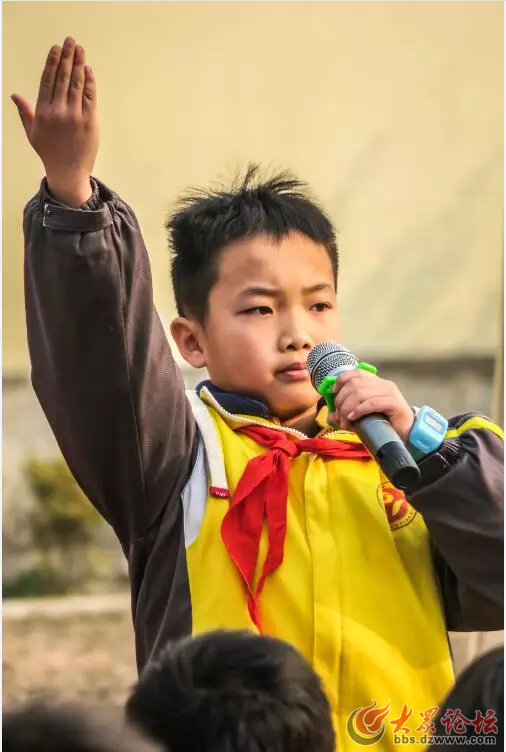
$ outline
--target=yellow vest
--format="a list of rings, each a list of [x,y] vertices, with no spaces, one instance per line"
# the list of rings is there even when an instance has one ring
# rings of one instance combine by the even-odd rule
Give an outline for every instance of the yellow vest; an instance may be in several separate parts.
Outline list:
[[[403,495],[386,481],[375,461],[331,460],[305,452],[291,461],[287,510],[287,528],[282,565],[268,577],[259,603],[264,632],[288,641],[302,653],[320,675],[331,706],[339,750],[357,750],[356,734],[366,747],[380,727],[385,730],[375,749],[390,750],[394,748],[394,720],[399,718],[405,704],[414,711],[405,725],[415,737],[424,735],[414,731],[422,722],[420,714],[439,704],[453,683],[453,670],[441,599],[429,546],[429,536],[422,517],[408,504]],[[250,619],[244,586],[221,539],[221,525],[230,500],[209,493],[196,536],[186,549],[194,634],[216,628],[257,630]],[[215,430],[213,451],[222,454],[228,488],[232,494],[249,460],[267,450],[250,438],[233,430],[243,424],[260,424],[283,430],[288,437],[302,438],[300,433],[252,416],[232,416],[204,389],[201,393]],[[268,547],[264,528],[257,565],[258,578]],[[324,436],[358,442],[356,435],[333,432]],[[372,706],[373,714],[362,715],[347,723],[354,711]],[[388,707],[387,713],[373,713]]]

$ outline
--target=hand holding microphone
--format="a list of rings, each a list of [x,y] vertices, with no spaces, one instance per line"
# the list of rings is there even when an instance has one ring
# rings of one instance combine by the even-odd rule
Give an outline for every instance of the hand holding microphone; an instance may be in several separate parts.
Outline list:
[[[307,361],[308,370],[314,387],[326,400],[329,410],[328,422],[337,423],[344,429],[354,430],[395,487],[408,491],[415,487],[420,477],[420,470],[405,445],[414,422],[414,413],[394,383],[377,377],[375,368],[367,364],[361,363],[344,347],[335,342],[329,341],[318,345],[310,351]]]
[[[344,372],[337,378],[333,389],[335,396],[335,409],[333,414],[329,414],[329,422],[338,423],[345,430],[353,430],[353,422],[372,413],[381,413],[387,418],[403,443],[407,444],[409,434],[414,423],[414,412],[399,390],[395,383],[381,378],[370,372],[357,368],[356,370]]]

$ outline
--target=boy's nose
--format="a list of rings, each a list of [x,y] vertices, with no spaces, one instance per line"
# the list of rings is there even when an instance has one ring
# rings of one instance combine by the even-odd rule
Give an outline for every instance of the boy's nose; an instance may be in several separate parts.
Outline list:
[[[289,351],[293,351],[295,352],[303,350],[310,350],[312,346],[311,338],[307,335],[301,332],[284,333],[280,339],[280,350],[284,352]]]

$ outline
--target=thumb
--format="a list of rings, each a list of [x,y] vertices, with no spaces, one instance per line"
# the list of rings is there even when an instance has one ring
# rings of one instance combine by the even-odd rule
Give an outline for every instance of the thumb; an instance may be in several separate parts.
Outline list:
[[[29,137],[35,114],[29,103],[22,97],[16,94],[12,94],[11,98],[18,110],[18,113],[27,136]]]

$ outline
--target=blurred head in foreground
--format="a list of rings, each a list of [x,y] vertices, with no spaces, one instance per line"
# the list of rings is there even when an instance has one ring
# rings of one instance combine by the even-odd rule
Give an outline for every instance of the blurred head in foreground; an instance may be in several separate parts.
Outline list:
[[[154,743],[143,740],[132,730],[117,722],[117,718],[99,718],[74,706],[61,705],[36,702],[10,712],[4,712],[2,723],[2,748],[4,752],[81,752],[160,752]]]
[[[461,738],[461,744],[471,745],[472,749],[484,746],[486,737],[493,742],[494,749],[504,749],[504,650],[502,646],[481,656],[474,662],[459,676],[453,689],[444,702],[435,721],[435,735],[441,738],[440,742],[432,744],[429,749],[433,751],[447,749],[449,745],[444,743],[445,737],[452,736]],[[473,747],[471,737],[479,738]]]
[[[279,639],[240,631],[216,631],[168,644],[157,660],[148,666],[134,690],[127,704],[127,718],[171,752],[284,752],[335,752],[335,739],[329,705],[318,678],[312,668],[294,648]]]

